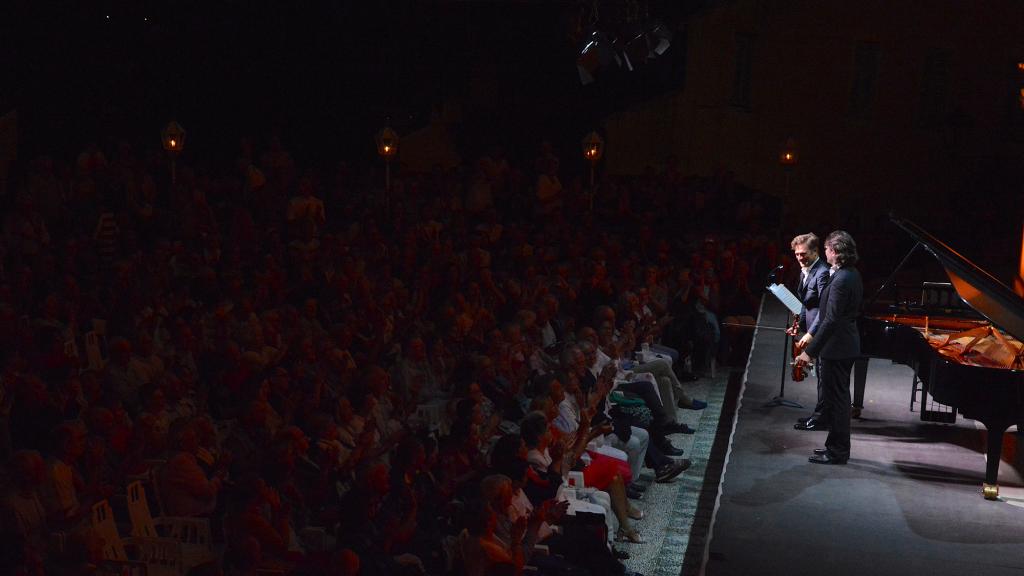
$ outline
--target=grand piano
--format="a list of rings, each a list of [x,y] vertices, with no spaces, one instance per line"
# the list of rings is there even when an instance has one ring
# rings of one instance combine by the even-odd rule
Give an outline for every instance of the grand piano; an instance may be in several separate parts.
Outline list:
[[[911,367],[915,372],[915,384],[920,381],[922,393],[922,418],[925,414],[923,401],[929,396],[935,401],[950,408],[953,421],[957,410],[965,417],[979,421],[987,427],[987,463],[983,488],[983,496],[991,501],[998,498],[997,478],[1005,430],[1024,420],[1024,300],[992,276],[914,223],[893,217],[892,222],[914,240],[916,244],[865,307],[859,322],[862,351],[866,357],[886,358]],[[929,306],[927,297],[912,305],[895,303],[882,308],[873,304],[915,252],[923,250],[935,258],[945,271],[955,301]]]

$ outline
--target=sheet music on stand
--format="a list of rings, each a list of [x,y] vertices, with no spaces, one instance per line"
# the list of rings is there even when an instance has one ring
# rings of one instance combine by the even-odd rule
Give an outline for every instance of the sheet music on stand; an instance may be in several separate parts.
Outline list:
[[[772,284],[768,286],[768,290],[774,294],[794,315],[799,315],[802,308],[802,304],[799,300],[787,287],[782,284]]]
[[[787,330],[788,324],[780,329],[786,332],[783,338],[783,356],[779,395],[763,406],[768,407],[783,406],[797,408],[804,408],[800,403],[785,398],[784,392],[790,358],[789,334]],[[770,283],[766,288],[781,301],[793,315],[799,315],[802,308],[802,303],[790,290],[780,283]]]

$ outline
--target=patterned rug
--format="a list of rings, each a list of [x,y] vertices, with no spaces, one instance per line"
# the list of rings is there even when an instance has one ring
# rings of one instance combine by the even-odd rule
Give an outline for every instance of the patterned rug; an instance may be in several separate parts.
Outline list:
[[[687,384],[687,392],[691,397],[705,400],[709,406],[700,411],[681,409],[676,410],[680,420],[696,430],[693,435],[675,434],[670,436],[673,445],[684,450],[684,456],[692,461],[691,467],[671,483],[659,484],[654,482],[650,469],[645,471],[639,481],[648,487],[642,500],[632,501],[634,505],[644,511],[645,517],[634,524],[640,530],[644,543],[640,544],[617,543],[616,547],[629,553],[631,559],[624,561],[628,569],[646,576],[679,576],[699,569],[711,516],[709,507],[700,505],[706,499],[709,487],[717,494],[718,478],[712,454],[718,433],[720,418],[727,398],[730,376],[742,368],[728,369],[722,368],[715,375]],[[699,548],[699,553],[686,551]],[[705,486],[706,478],[712,486]],[[709,467],[712,474],[708,477]]]

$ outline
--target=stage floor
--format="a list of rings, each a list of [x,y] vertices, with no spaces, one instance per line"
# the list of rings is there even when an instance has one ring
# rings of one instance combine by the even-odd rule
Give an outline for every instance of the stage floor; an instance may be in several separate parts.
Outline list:
[[[984,444],[986,431],[979,423],[959,417],[954,425],[922,423],[917,407],[909,412],[911,369],[888,361],[870,360],[862,419],[852,422],[852,456],[847,466],[821,466],[806,461],[814,448],[822,446],[827,433],[794,430],[795,419],[809,414],[816,400],[816,382],[813,376],[798,384],[786,379],[785,398],[801,402],[807,409],[764,405],[779,393],[783,338],[781,331],[757,330],[742,389],[720,491],[700,572],[709,576],[765,574],[808,575],[997,575],[1024,574],[1024,464],[1017,450],[1020,437],[1012,431],[1006,434],[999,478],[1001,501],[984,501],[981,491],[985,465]],[[784,326],[786,312],[774,298],[765,298],[759,323],[772,326]]]

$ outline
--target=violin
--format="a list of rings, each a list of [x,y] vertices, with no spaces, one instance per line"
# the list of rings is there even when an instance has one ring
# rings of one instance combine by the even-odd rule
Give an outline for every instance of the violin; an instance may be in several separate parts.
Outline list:
[[[786,332],[794,337],[792,348],[792,357],[793,359],[791,363],[792,371],[791,377],[794,382],[799,382],[805,380],[807,371],[810,367],[810,365],[799,360],[798,357],[802,352],[804,347],[795,337],[799,330],[799,318],[795,317],[792,328]]]

